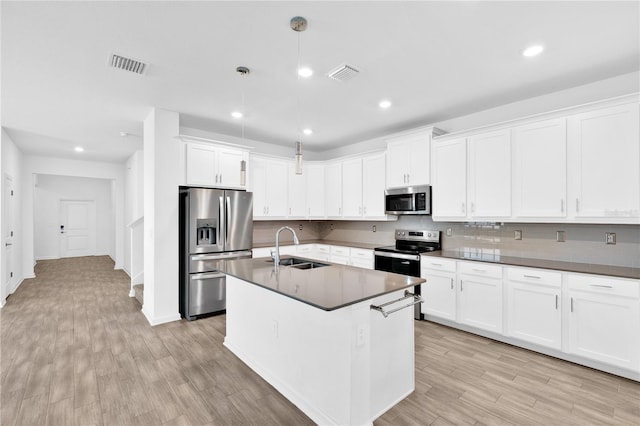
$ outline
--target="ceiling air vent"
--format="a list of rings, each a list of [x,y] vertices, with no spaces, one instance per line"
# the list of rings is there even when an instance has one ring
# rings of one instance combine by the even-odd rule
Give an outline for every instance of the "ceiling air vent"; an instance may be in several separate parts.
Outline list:
[[[126,71],[131,72],[142,75],[146,70],[149,66],[147,64],[140,61],[115,54],[111,54],[109,62],[109,66]]]
[[[327,76],[332,79],[343,82],[351,79],[357,75],[360,71],[356,68],[350,65],[344,64],[333,70],[329,72]]]

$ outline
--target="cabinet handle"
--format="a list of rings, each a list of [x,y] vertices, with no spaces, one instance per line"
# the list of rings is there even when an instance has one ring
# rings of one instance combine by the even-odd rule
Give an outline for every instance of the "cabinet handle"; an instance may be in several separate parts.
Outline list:
[[[460,280],[460,290],[462,293],[463,289],[463,280]]]
[[[602,288],[608,288],[610,289],[614,287],[610,285],[602,285],[592,284],[589,286],[593,287]]]
[[[410,174],[407,174],[407,182],[409,185],[410,181]]]
[[[530,275],[524,275],[525,278],[538,279],[539,279],[542,277]]]
[[[573,298],[571,298],[570,301],[570,311],[573,312],[574,312],[574,305]]]
[[[431,262],[430,264],[434,266],[442,266],[442,264],[440,263]]]
[[[453,291],[453,278],[451,278],[450,281],[450,287]]]
[[[218,174],[215,174],[215,183],[218,183]]]
[[[222,174],[220,174],[220,183],[222,183]]]
[[[472,214],[475,213],[475,204],[473,201],[471,204],[471,212]]]
[[[465,214],[466,210],[465,209],[465,203],[463,203],[465,202],[461,203],[461,213]]]
[[[478,269],[472,269],[472,271],[477,272],[485,273],[487,272],[486,270]]]
[[[564,199],[561,199],[561,213],[564,214]]]
[[[576,198],[576,212],[579,212],[579,200],[580,199]]]
[[[341,208],[340,206],[338,210],[340,216],[341,214],[342,216]]]
[[[559,297],[558,295],[555,295],[555,309],[558,310],[559,304],[558,305]]]
[[[364,211],[364,215],[366,215],[367,214],[366,207],[365,205],[363,211]]]
[[[360,205],[359,209],[359,213],[357,214],[362,215],[362,208]]]
[[[310,213],[310,208],[308,208],[308,216],[312,215],[310,214],[311,212]]]

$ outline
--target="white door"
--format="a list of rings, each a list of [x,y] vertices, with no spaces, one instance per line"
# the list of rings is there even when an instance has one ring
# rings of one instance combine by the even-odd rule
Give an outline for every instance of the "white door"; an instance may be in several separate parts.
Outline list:
[[[385,154],[381,153],[363,158],[363,215],[366,217],[383,217],[385,214],[385,202],[384,195],[386,174],[385,173],[386,161]]]
[[[334,163],[332,164],[328,164],[325,169],[325,189],[326,213],[328,217],[342,217],[342,167],[341,163]]]
[[[466,158],[467,148],[465,138],[433,144],[433,164],[432,165],[433,177],[433,220],[442,220],[442,218],[465,218],[467,214],[466,202],[467,194],[467,162]]]
[[[408,157],[409,171],[408,182],[411,186],[429,184],[430,180],[430,134],[425,132],[414,136],[408,141]]]
[[[421,276],[427,279],[427,284],[421,286],[422,295],[425,300],[421,307],[422,313],[428,315],[453,321],[456,321],[456,301],[455,274],[443,274],[440,272],[435,272],[428,270],[421,270]]]
[[[407,152],[407,145],[403,142],[395,142],[393,143],[389,143],[387,149],[387,158],[386,183],[388,188],[408,186],[407,177],[409,165],[408,160],[409,155]]]
[[[245,159],[244,153],[241,151],[230,149],[220,149],[218,153],[218,183],[224,187],[235,187],[240,188],[242,187],[241,183],[240,174],[241,161]]]
[[[13,244],[14,240],[13,221],[13,201],[14,197],[13,186],[13,182],[11,177],[5,174],[4,181],[3,218],[4,229],[2,230],[3,234],[4,251],[3,262],[4,260],[3,269],[5,272],[2,278],[2,283],[3,287],[2,296],[5,297],[9,294],[13,278],[14,265]]]
[[[306,191],[308,195],[306,199],[309,219],[314,218],[323,218],[326,216],[325,207],[325,169],[324,164],[309,164],[306,168]]]
[[[288,200],[289,205],[288,212],[289,218],[306,218],[307,214],[307,205],[306,196],[307,192],[306,183],[307,173],[299,174],[295,173],[295,164],[288,164],[288,178],[289,182],[288,189],[289,189]]]
[[[362,162],[361,158],[355,158],[357,159],[345,160],[342,164],[342,187],[343,201],[342,205],[344,217],[351,217],[356,218],[361,217],[363,213],[362,208]]]
[[[96,226],[96,218],[95,205],[93,201],[79,200],[60,200],[60,258],[69,257],[90,256],[95,254]],[[35,236],[36,242],[37,245],[37,236]]]

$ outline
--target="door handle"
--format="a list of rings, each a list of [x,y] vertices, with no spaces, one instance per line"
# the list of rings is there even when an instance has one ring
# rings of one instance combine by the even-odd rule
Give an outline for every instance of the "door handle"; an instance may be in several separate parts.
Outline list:
[[[11,243],[5,243],[5,247],[10,246],[14,245]]]
[[[228,244],[228,226],[230,210],[230,197],[228,196],[226,197],[225,212],[225,244]]]

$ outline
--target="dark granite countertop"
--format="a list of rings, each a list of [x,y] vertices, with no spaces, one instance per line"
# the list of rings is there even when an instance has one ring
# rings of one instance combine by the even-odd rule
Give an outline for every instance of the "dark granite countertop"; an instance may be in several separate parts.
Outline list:
[[[572,272],[611,276],[616,277],[636,279],[640,279],[640,268],[606,265],[590,263],[582,263],[529,258],[521,257],[484,254],[471,254],[457,250],[445,250],[423,254],[423,256],[448,258],[458,260],[478,261],[501,264],[507,266],[518,266]]]
[[[296,269],[290,266],[281,266],[275,272],[273,261],[267,257],[248,259],[219,261],[219,270],[227,274],[327,311],[335,310],[383,295],[424,283],[425,279],[325,262],[328,266],[305,270]],[[291,256],[283,256],[283,260]]]

